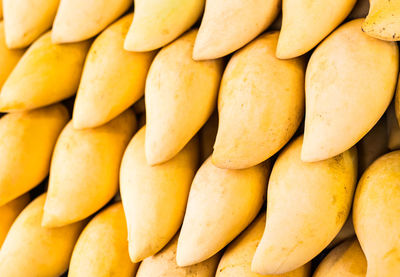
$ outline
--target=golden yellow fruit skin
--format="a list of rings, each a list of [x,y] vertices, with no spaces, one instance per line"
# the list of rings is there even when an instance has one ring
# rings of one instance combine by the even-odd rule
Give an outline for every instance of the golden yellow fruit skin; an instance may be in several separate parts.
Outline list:
[[[56,104],[51,106],[31,111],[11,113],[3,116],[0,121],[0,205],[3,205],[28,191],[39,184],[48,175],[51,156],[58,137],[69,118],[68,112],[64,106],[60,104]]]
[[[193,25],[202,14],[204,5],[204,0],[134,0],[135,15],[125,40],[124,48],[129,51],[135,51],[139,52],[146,51],[150,51],[164,46],[176,39]]]
[[[73,128],[72,122],[69,122],[60,135],[55,147],[51,164],[48,191],[42,225],[48,227],[59,227],[86,218],[104,206],[116,193],[118,189],[118,178],[120,165],[124,151],[136,127],[136,119],[132,110],[128,110],[105,125],[92,129],[78,130]]]
[[[147,73],[154,56],[156,52],[141,53],[133,52],[129,52],[123,49],[123,42],[133,16],[133,13],[125,16],[113,24],[100,34],[93,43],[88,53],[74,106],[73,122],[74,128],[80,129],[97,127],[106,123],[117,116],[126,109],[143,96]]]
[[[300,158],[301,147],[303,138],[301,136],[289,144],[281,153],[276,161],[272,170],[268,185],[267,206],[267,216],[265,230],[261,241],[257,248],[252,264],[252,270],[261,274],[282,274],[293,270],[307,263],[317,255],[334,239],[347,219],[350,210],[357,177],[357,152],[354,148],[328,160],[312,163],[302,162]]]
[[[129,258],[127,236],[127,229],[124,212],[120,201],[108,207],[93,218],[88,224],[82,232],[74,248],[69,268],[68,277],[108,277],[112,276],[119,277],[132,277],[136,272],[138,265],[131,262]]]
[[[215,111],[210,117],[208,120],[199,132],[200,148],[200,158],[202,164],[212,153],[218,128],[218,113]]]
[[[147,162],[151,165],[162,163],[174,157],[191,139],[205,123],[214,110],[216,100],[223,67],[223,60],[193,61],[191,55],[197,31],[192,30],[164,48],[157,54],[151,66],[146,80],[145,97],[147,125],[146,130],[146,140],[145,147]]]
[[[209,258],[221,250],[247,227],[257,215],[265,200],[266,184],[270,169],[269,163],[255,166],[247,169],[237,170],[221,169],[213,165],[210,158],[205,161],[196,174],[191,187],[187,206],[183,224],[180,233],[177,254],[177,264],[180,266],[186,266],[195,264],[203,261]]]
[[[2,4],[3,6],[2,1],[3,0],[0,0],[0,19],[3,19],[3,9]]]
[[[59,228],[46,228],[41,226],[44,205],[46,194],[43,194],[34,200],[22,211],[13,224],[4,242],[0,251],[0,276],[14,277],[29,276],[52,277],[59,276],[67,270],[71,255],[76,241],[80,233],[84,226],[85,221],[82,221]]]
[[[329,245],[328,244],[327,249],[333,248],[334,247],[346,240],[354,236],[355,236],[355,232],[353,224],[352,216],[353,215],[349,214],[348,218],[339,232]]]
[[[33,109],[55,103],[67,98],[75,94],[78,87],[85,57],[90,45],[90,41],[86,41],[78,43],[57,45],[51,42],[51,33],[48,32],[35,41],[30,48],[26,51],[5,82],[2,88],[0,96],[0,112],[6,112]]]
[[[129,254],[133,262],[138,262],[157,253],[171,240],[182,224],[190,187],[197,168],[199,152],[198,141],[196,137],[172,159],[159,165],[151,166],[147,164],[145,154],[145,126],[133,138],[125,151],[120,170],[120,190],[128,226]]]
[[[148,276],[157,277],[214,277],[217,266],[221,255],[218,253],[205,261],[197,264],[185,267],[181,267],[177,265],[176,260],[176,255],[178,238],[179,234],[177,234],[168,244],[164,249],[155,255],[145,259],[140,265],[137,273],[136,277],[150,277]]]
[[[223,0],[207,0],[205,10],[196,40],[193,52],[193,58],[196,60],[203,60],[219,58],[229,54],[235,51],[245,45],[256,37],[272,23],[280,11],[281,5],[281,0],[272,0],[268,1],[258,0],[249,0],[245,1],[239,0],[233,0],[229,1]]]
[[[399,256],[400,258],[400,223],[398,219],[400,214],[400,151],[393,151],[381,157],[372,164],[363,174],[358,184],[354,200],[353,209],[353,220],[356,233],[368,261],[367,277],[393,277],[398,276],[400,269]]]
[[[0,219],[1,217],[0,226],[0,249],[3,242],[6,237],[9,230],[15,219],[24,208],[29,202],[30,198],[28,193],[27,193],[9,202],[4,205],[0,206]]]
[[[223,255],[218,266],[216,277],[230,277],[234,276],[247,277],[310,277],[311,263],[306,264],[293,271],[287,273],[276,275],[262,275],[251,271],[251,263],[258,244],[261,239],[265,226],[265,212],[260,214],[246,230],[228,246]]]
[[[388,147],[391,151],[396,150],[400,149],[400,131],[399,120],[396,118],[396,114],[394,104],[392,103],[389,107],[386,112],[386,117],[388,136]]]
[[[124,13],[131,5],[132,1],[130,0],[115,0],[111,1],[107,0],[61,0],[53,25],[52,40],[55,43],[67,43],[81,41],[91,38],[99,33]]]
[[[241,169],[250,167],[265,161],[281,149],[289,140],[293,136],[304,116],[304,80],[305,70],[304,59],[300,58],[289,60],[280,60],[275,57],[275,51],[279,33],[274,31],[261,36],[236,53],[230,60],[227,66],[222,79],[218,101],[219,123],[217,136],[211,161],[220,168]]]
[[[363,19],[357,19],[344,24],[330,35],[312,54],[306,72],[306,111],[304,140],[302,152],[302,160],[309,162],[327,159],[335,156],[347,150],[357,143],[376,123],[386,110],[393,96],[397,79],[399,58],[399,52],[396,43],[383,41],[370,37],[361,31],[361,24]]]
[[[3,0],[4,18],[6,43],[9,48],[24,48],[28,46],[50,28],[53,22],[60,0]]]
[[[322,261],[312,276],[315,277],[365,277],[367,269],[367,262],[361,248],[359,243],[356,238],[354,238],[345,241],[331,251]]]

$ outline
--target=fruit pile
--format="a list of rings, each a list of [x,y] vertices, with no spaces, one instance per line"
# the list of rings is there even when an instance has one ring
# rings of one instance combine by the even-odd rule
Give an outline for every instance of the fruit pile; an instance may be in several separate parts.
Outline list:
[[[399,72],[400,0],[365,0],[233,0],[94,0],[1,0],[0,19],[0,277],[105,277],[109,276],[128,277],[252,277],[271,276],[290,277],[400,277],[400,150],[400,93],[395,93]]]

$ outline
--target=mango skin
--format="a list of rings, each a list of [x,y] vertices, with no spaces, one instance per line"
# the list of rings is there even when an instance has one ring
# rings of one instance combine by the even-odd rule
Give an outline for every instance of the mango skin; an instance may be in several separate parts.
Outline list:
[[[124,49],[131,51],[141,52],[146,51],[151,51],[164,46],[176,39],[193,25],[202,14],[205,0],[136,0],[134,1],[135,15],[125,40]]]
[[[57,12],[53,25],[52,40],[55,43],[68,43],[82,41],[91,38],[99,33],[124,13],[131,5],[132,1],[130,0],[115,0],[111,1],[105,0],[87,0],[83,1],[79,0],[61,0]]]
[[[193,52],[193,58],[196,60],[216,59],[227,55],[242,47],[255,38],[272,23],[280,11],[281,5],[281,0],[273,0],[269,1],[257,0],[250,0],[246,1],[236,0],[232,1],[218,0],[207,0],[205,10],[196,40]]]
[[[155,52],[144,53],[130,52],[123,49],[123,42],[134,14],[129,14],[114,23],[99,35],[93,43],[88,53],[74,106],[73,122],[74,128],[80,129],[87,128],[93,128],[104,124],[116,117],[143,96],[147,73],[155,53]]]
[[[147,122],[145,147],[147,162],[151,165],[162,163],[174,157],[191,139],[205,123],[212,113],[214,109],[223,68],[223,60],[193,61],[191,55],[197,31],[192,30],[164,48],[157,54],[150,68],[146,82],[145,94],[146,116]]]
[[[286,147],[279,155],[272,170],[268,185],[267,202],[267,215],[265,231],[252,261],[252,270],[260,274],[282,274],[293,270],[303,265],[311,260],[323,250],[336,236],[345,222],[349,214],[357,177],[357,153],[355,147],[333,158],[321,162],[309,163],[302,162],[300,158],[301,147],[303,140],[302,136],[297,138]]]
[[[51,157],[57,138],[70,117],[67,110],[62,104],[56,104],[51,106],[31,111],[11,113],[3,116],[0,120],[0,158],[0,206],[20,196],[36,186],[48,175]]]
[[[180,266],[186,266],[195,264],[203,261],[209,258],[221,250],[247,227],[257,215],[265,200],[266,184],[270,169],[269,163],[258,165],[247,169],[237,170],[221,169],[213,165],[209,157],[203,164],[197,172],[191,186],[188,202],[184,219],[179,238],[177,254],[177,264]]]
[[[327,249],[333,248],[334,247],[346,240],[354,236],[355,236],[355,232],[353,224],[352,215],[350,214],[342,228],[331,243],[327,246]]]
[[[306,72],[306,110],[304,140],[302,152],[302,160],[309,162],[324,160],[335,156],[354,146],[378,121],[389,105],[394,93],[398,73],[399,53],[396,43],[383,41],[370,37],[361,31],[362,18],[344,24],[332,33],[312,54]]]
[[[92,129],[78,130],[74,129],[71,120],[61,133],[54,150],[50,171],[48,193],[44,209],[43,226],[48,227],[60,227],[83,219],[94,213],[111,200],[118,190],[118,183],[119,169],[124,151],[136,127],[136,119],[132,110],[127,110],[119,116],[105,125]]]
[[[187,200],[191,184],[197,168],[199,152],[198,141],[196,137],[172,159],[159,165],[151,166],[147,164],[144,149],[146,127],[143,127],[133,138],[125,151],[120,170],[120,190],[123,204],[126,215],[128,228],[129,252],[132,262],[138,262],[157,253],[170,241],[181,226],[185,212]]]
[[[400,243],[398,239],[400,235],[400,222],[397,220],[400,215],[400,189],[399,185],[400,179],[400,151],[394,151],[382,156],[373,163],[364,173],[359,181],[354,199],[353,208],[353,220],[356,233],[361,246],[368,262],[367,277],[375,277],[382,276],[393,277],[398,276],[400,269],[400,265],[398,261],[400,253]]]
[[[274,275],[261,275],[251,271],[251,262],[264,230],[266,216],[265,212],[260,214],[246,230],[228,246],[221,259],[217,269],[216,277],[229,277],[233,276],[250,277],[310,277],[311,263],[306,264],[293,271],[284,274]]]
[[[76,241],[86,222],[82,221],[59,228],[46,228],[41,226],[43,211],[43,206],[45,202],[46,194],[43,194],[34,200],[22,211],[13,224],[4,242],[0,251],[0,275],[10,277],[33,276],[50,277],[59,276],[67,270],[71,255]]]
[[[79,83],[85,57],[90,45],[90,41],[71,44],[56,45],[51,42],[51,33],[47,32],[34,42],[30,48],[26,51],[5,82],[0,93],[0,112],[18,111],[32,109],[44,106],[61,101],[75,94]]]
[[[293,135],[299,126],[304,116],[304,87],[305,61],[301,58],[289,60],[280,60],[275,57],[275,51],[279,32],[270,32],[259,37],[236,53],[230,60],[223,75],[218,100],[219,124],[212,160],[217,167],[232,169],[241,169],[250,167],[265,161],[281,149]]]
[[[217,266],[221,255],[218,253],[205,261],[197,264],[185,267],[181,267],[177,265],[176,260],[176,255],[178,239],[178,233],[165,248],[161,251],[155,255],[145,259],[140,265],[137,273],[136,277],[147,277],[151,276],[158,277],[156,276],[163,277],[214,277]]]
[[[68,275],[70,277],[78,277],[82,276],[89,277],[106,277],[110,276],[129,277],[133,276],[136,272],[138,265],[133,263],[129,259],[127,238],[127,229],[124,212],[120,201],[108,207],[94,217],[88,224],[82,232],[74,248],[71,259]]]

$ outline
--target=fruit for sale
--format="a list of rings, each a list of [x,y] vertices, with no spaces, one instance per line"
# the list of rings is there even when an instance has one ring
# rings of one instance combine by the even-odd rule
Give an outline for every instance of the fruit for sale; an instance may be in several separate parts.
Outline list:
[[[218,100],[219,122],[218,131],[211,161],[220,168],[239,169],[251,167],[269,158],[281,149],[293,135],[299,126],[304,114],[304,84],[305,62],[302,58],[287,60],[280,60],[275,57],[275,51],[279,33],[274,31],[261,36],[236,53],[228,63],[222,79]]]
[[[306,111],[304,140],[302,152],[302,160],[309,162],[327,159],[335,156],[352,147],[376,124],[387,108],[393,96],[397,79],[399,58],[399,52],[396,43],[383,41],[370,37],[361,31],[362,19],[357,19],[343,25],[335,31],[313,52],[306,71]]]
[[[46,228],[41,225],[43,210],[46,194],[42,194],[33,201],[22,211],[13,224],[0,250],[0,276],[14,277],[27,276],[59,276],[67,270],[71,255],[76,241],[80,233],[84,226],[84,221],[77,222],[60,228]]]
[[[79,0],[61,0],[53,25],[52,40],[55,43],[66,43],[82,41],[91,38],[99,33],[120,16],[131,6],[132,0],[115,0],[111,1],[105,0],[87,0],[83,1]]]
[[[218,90],[223,68],[222,60],[196,61],[192,60],[192,50],[197,31],[192,30],[171,44],[162,49],[155,58],[151,66],[146,80],[145,97],[147,123],[145,148],[147,161],[150,165],[162,163],[172,158],[185,146],[204,124],[212,113],[214,109]]]
[[[239,0],[230,1],[220,0],[207,0],[204,14],[196,40],[193,52],[193,58],[197,60],[202,60],[219,58],[229,54],[242,47],[255,38],[271,24],[277,16],[280,11],[281,5],[281,0],[272,0],[268,1],[258,0],[243,1]]]
[[[150,51],[164,46],[173,41],[192,26],[198,19],[201,15],[204,5],[204,0],[134,0],[135,15],[125,40],[124,48],[129,51]]]
[[[269,163],[255,166],[247,169],[239,170],[221,169],[213,165],[210,158],[205,161],[196,174],[191,187],[183,225],[180,233],[177,254],[177,262],[179,266],[186,266],[195,264],[203,261],[214,255],[222,249],[246,228],[256,216],[265,200],[266,184],[270,169]]]
[[[51,33],[48,32],[35,41],[30,48],[26,51],[5,82],[2,88],[0,96],[0,111],[5,112],[32,109],[48,105],[65,99],[75,94],[79,83],[85,57],[90,45],[89,41],[71,44],[56,45],[51,42]]]
[[[276,161],[272,170],[268,185],[267,206],[267,216],[265,230],[252,262],[252,270],[261,274],[282,274],[293,270],[307,263],[324,249],[334,239],[347,219],[351,206],[357,175],[357,153],[355,147],[335,157],[320,162],[308,163],[301,161],[300,155],[303,137],[298,137],[283,150]]]
[[[372,164],[363,174],[358,184],[354,200],[353,209],[353,220],[356,233],[367,260],[368,266],[366,276],[371,277],[387,276],[390,277],[398,276],[400,269],[399,257],[400,253],[400,221],[398,220],[400,213],[400,151],[395,151],[387,154],[381,157]]]
[[[159,165],[151,166],[147,164],[145,154],[145,137],[146,127],[144,127],[133,137],[126,150],[121,164],[120,177],[120,191],[128,226],[129,254],[133,262],[138,262],[157,253],[171,240],[182,224],[190,187],[197,168],[199,152],[198,141],[196,137],[190,142],[172,159]]]
[[[132,110],[128,110],[105,125],[92,129],[78,130],[73,128],[72,122],[69,122],[60,135],[55,147],[51,164],[48,193],[44,209],[43,226],[50,227],[56,227],[61,226],[84,219],[94,213],[107,203],[116,193],[118,189],[119,169],[123,153],[136,127],[136,119]]]
[[[88,53],[74,106],[73,122],[74,128],[80,129],[85,128],[93,128],[104,124],[116,117],[143,96],[147,73],[155,53],[151,52],[145,53],[129,52],[123,49],[123,42],[133,16],[129,14],[120,19],[105,30],[93,43]]]
[[[127,228],[122,204],[119,202],[108,207],[93,218],[81,233],[72,254],[68,275],[70,277],[106,277],[108,276],[129,277],[133,276],[136,272],[138,265],[131,262],[129,258],[128,249],[128,244],[126,240],[127,234]]]
[[[218,116],[217,112],[214,112],[199,132],[200,148],[200,160],[202,164],[212,153],[218,128]]]
[[[20,196],[39,184],[48,175],[51,156],[58,136],[68,120],[69,116],[65,107],[59,103],[51,106],[30,111],[12,113],[4,115],[0,120],[0,160],[0,206]]]

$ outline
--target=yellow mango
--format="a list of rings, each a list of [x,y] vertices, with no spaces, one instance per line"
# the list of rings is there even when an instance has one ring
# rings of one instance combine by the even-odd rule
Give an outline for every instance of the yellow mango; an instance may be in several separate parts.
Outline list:
[[[311,263],[306,264],[293,271],[287,273],[276,275],[262,275],[251,271],[251,263],[258,244],[261,239],[265,226],[265,212],[258,216],[250,226],[237,238],[228,246],[221,259],[217,269],[216,277],[230,277],[234,276],[247,277],[310,277]]]
[[[327,248],[332,248],[346,240],[354,236],[355,236],[355,232],[353,224],[352,215],[350,214],[347,219],[341,230],[339,232],[329,245],[328,244]]]
[[[302,152],[302,160],[309,162],[323,160],[333,157],[345,151],[354,145],[376,124],[387,108],[393,96],[398,74],[399,52],[396,43],[383,41],[370,37],[361,31],[361,24],[364,19],[357,19],[344,24],[330,35],[312,54],[306,72],[306,110],[304,140]]]
[[[332,250],[322,261],[312,276],[314,277],[365,277],[367,269],[367,263],[363,252],[357,239],[353,238],[346,241],[341,244]]]
[[[200,148],[200,158],[201,162],[203,162],[212,154],[216,136],[218,128],[218,116],[217,112],[214,112],[210,117],[206,123],[199,132]]]
[[[368,15],[365,20],[362,26],[363,31],[367,34],[371,36],[382,40],[393,41],[400,41],[400,2],[395,0],[396,1],[386,0],[370,0],[370,7]]]
[[[365,254],[368,264],[367,273],[366,277],[394,277],[399,276],[400,268],[399,258],[400,256],[400,222],[398,219],[400,215],[400,151],[395,151],[387,154],[376,160],[363,174],[358,184],[354,200],[353,209],[353,220],[355,229],[358,239]]]
[[[133,262],[138,262],[157,253],[170,241],[181,226],[185,212],[186,204],[191,184],[197,168],[198,160],[198,140],[194,139],[172,159],[159,165],[151,166],[147,164],[145,154],[145,137],[146,127],[143,127],[133,138],[129,144],[124,154],[120,171],[120,191],[128,226],[129,254]]]
[[[396,150],[400,149],[400,130],[399,121],[396,117],[395,108],[393,104],[391,104],[387,110],[386,113],[386,119],[388,135],[388,147],[391,151]]]
[[[23,48],[28,46],[50,28],[54,20],[60,0],[3,0],[4,20],[6,43],[9,48]]]
[[[56,45],[51,42],[51,33],[48,32],[35,41],[30,48],[26,51],[5,82],[2,88],[0,96],[0,111],[5,112],[32,109],[58,102],[75,94],[78,87],[85,57],[90,45],[89,41],[71,44]]]
[[[107,277],[111,276],[126,277],[132,277],[136,272],[138,265],[131,262],[129,258],[128,249],[128,244],[126,240],[127,234],[127,228],[122,204],[119,202],[108,207],[94,217],[85,228],[80,235],[72,254],[68,275],[70,277]]]
[[[1,217],[0,226],[0,249],[3,242],[6,237],[9,230],[15,219],[19,214],[25,207],[29,202],[30,198],[28,193],[27,193],[9,202],[4,205],[0,206],[0,219]]]
[[[269,163],[255,166],[247,169],[239,170],[221,169],[213,165],[210,158],[205,161],[196,174],[191,187],[183,225],[180,233],[177,254],[177,264],[180,266],[186,266],[195,264],[203,261],[214,255],[222,249],[246,228],[257,215],[265,200],[266,184],[270,169]]]
[[[168,244],[164,249],[155,255],[145,259],[140,265],[137,273],[136,277],[150,277],[148,276],[157,277],[214,277],[215,273],[220,257],[219,253],[204,261],[200,263],[193,265],[185,267],[181,267],[176,264],[176,256],[178,237],[178,233]]]
[[[304,116],[304,84],[305,64],[303,59],[282,60],[275,58],[275,51],[279,33],[271,32],[261,36],[236,53],[232,57],[227,66],[222,79],[218,101],[219,123],[217,136],[212,157],[213,163],[220,168],[239,169],[251,167],[269,158],[281,149],[293,135],[299,126]]]
[[[155,58],[150,68],[146,82],[145,94],[146,116],[147,120],[145,148],[147,161],[150,165],[162,163],[172,158],[184,147],[205,123],[214,110],[218,90],[223,68],[222,60],[198,61],[192,60],[192,50],[197,31],[193,30],[171,44],[162,49]]]
[[[130,14],[125,16],[113,24],[97,37],[89,51],[86,60],[74,107],[73,122],[74,128],[80,129],[97,127],[106,123],[117,116],[126,109],[143,96],[147,73],[155,53],[154,52],[144,53],[129,52],[123,49],[123,42],[133,16],[134,15]]]
[[[194,24],[202,14],[205,0],[134,0],[135,15],[125,40],[124,48],[129,51],[150,51],[164,46],[171,42],[177,38]],[[189,52],[191,57],[192,51]]]
[[[370,5],[369,4],[369,0],[357,0],[357,1],[353,9],[348,17],[349,19],[364,18],[367,16],[369,9]]]
[[[131,5],[132,1],[130,0],[115,0],[111,1],[107,0],[61,0],[53,25],[52,36],[52,41],[55,43],[67,43],[81,41],[91,38],[99,33],[124,13]]]
[[[55,147],[51,163],[48,193],[44,209],[43,226],[50,227],[59,227],[86,218],[98,210],[114,197],[118,189],[118,179],[121,160],[125,149],[136,127],[136,119],[132,110],[128,110],[105,125],[92,129],[78,130],[73,128],[72,122],[69,122],[60,135]]]
[[[46,194],[42,194],[33,201],[22,211],[13,224],[0,250],[0,276],[14,277],[31,276],[50,277],[59,276],[67,270],[71,255],[76,241],[80,233],[84,226],[84,221],[77,222],[60,228],[50,228],[42,227],[41,224],[43,213],[43,206],[45,202]]]
[[[196,60],[203,60],[219,58],[229,54],[242,47],[255,38],[271,24],[277,16],[280,11],[281,5],[281,0],[271,0],[267,1],[261,0],[250,0],[246,1],[238,0],[231,1],[221,0],[207,0],[205,10],[196,40],[193,52],[193,58]]]
[[[41,183],[48,174],[51,157],[57,139],[60,133],[67,122],[69,117],[68,112],[64,106],[60,104],[30,111],[12,113],[4,115],[0,120],[0,206],[16,198]]]
[[[308,163],[301,161],[300,155],[303,139],[302,135],[289,144],[280,154],[276,161],[272,170],[268,185],[267,204],[267,216],[265,230],[260,243],[257,248],[252,264],[252,270],[261,274],[282,274],[293,270],[307,263],[322,251],[336,236],[346,221],[350,210],[357,177],[357,153],[355,147],[333,158],[318,162]]]
[[[3,9],[2,4],[3,6],[2,1],[3,0],[0,0],[0,19],[3,19]]]

